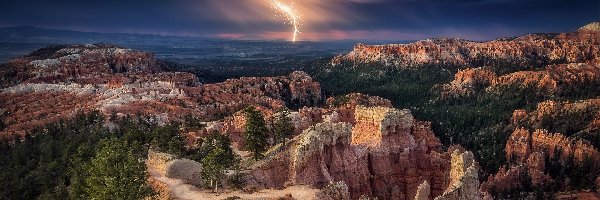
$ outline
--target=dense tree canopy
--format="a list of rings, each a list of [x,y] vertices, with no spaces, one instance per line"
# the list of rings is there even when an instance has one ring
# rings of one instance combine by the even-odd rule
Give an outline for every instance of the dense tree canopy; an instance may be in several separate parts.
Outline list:
[[[244,111],[246,119],[245,129],[246,149],[252,151],[255,159],[259,159],[268,146],[268,130],[263,116],[261,112],[257,110],[252,106],[245,109]]]

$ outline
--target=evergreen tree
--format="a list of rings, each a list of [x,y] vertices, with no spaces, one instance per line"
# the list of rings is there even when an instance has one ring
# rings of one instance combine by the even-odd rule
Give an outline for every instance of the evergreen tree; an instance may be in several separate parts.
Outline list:
[[[114,138],[101,140],[95,156],[86,168],[85,188],[86,197],[90,199],[142,199],[152,194],[151,188],[147,186],[146,177],[146,167],[142,160],[141,155],[137,155],[135,147],[130,147],[125,141]]]
[[[285,145],[285,139],[290,136],[294,134],[293,133],[295,129],[289,117],[290,112],[286,109],[282,109],[281,111],[276,114],[273,124],[274,134],[274,139],[275,143],[278,143],[283,142],[283,145]]]
[[[152,136],[151,146],[160,150],[164,152],[169,153],[175,155],[179,157],[183,156],[185,149],[184,147],[185,145],[184,139],[179,132],[178,126],[173,124],[168,124],[170,125],[159,126],[153,129],[151,134]]]
[[[252,151],[254,155],[254,158],[258,160],[262,156],[262,152],[265,151],[268,145],[267,138],[268,130],[265,124],[264,118],[261,112],[256,110],[254,107],[250,106],[244,110],[245,115],[246,119],[245,129],[246,149]]]
[[[200,148],[199,152],[206,153],[200,160],[202,164],[203,168],[203,177],[205,177],[208,185],[213,188],[215,192],[218,192],[218,186],[224,177],[225,176],[224,171],[229,168],[237,164],[239,160],[234,153],[231,147],[231,141],[228,136],[227,136],[215,131],[211,135],[204,139],[201,147]]]

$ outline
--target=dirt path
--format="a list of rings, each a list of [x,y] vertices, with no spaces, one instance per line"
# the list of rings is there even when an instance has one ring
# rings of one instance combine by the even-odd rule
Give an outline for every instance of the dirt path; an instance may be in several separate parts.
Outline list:
[[[263,190],[250,194],[244,193],[240,191],[227,191],[217,195],[207,190],[203,190],[194,186],[185,183],[178,179],[174,179],[162,176],[153,168],[148,168],[150,175],[157,180],[166,184],[170,190],[175,199],[192,200],[202,199],[203,200],[222,200],[228,197],[232,197],[236,196],[245,199],[253,200],[274,199],[285,196],[287,194],[291,194],[293,198],[304,200],[317,199],[316,195],[319,190],[305,186],[292,186],[282,190],[272,190],[274,189]]]

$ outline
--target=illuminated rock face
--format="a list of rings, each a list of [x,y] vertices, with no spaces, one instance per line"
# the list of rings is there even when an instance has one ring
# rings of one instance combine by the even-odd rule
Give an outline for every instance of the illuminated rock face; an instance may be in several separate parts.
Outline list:
[[[488,69],[483,68],[479,67],[480,68],[468,68],[463,70],[459,70],[455,75],[454,80],[448,84],[441,85],[439,88],[442,98],[456,97],[465,96],[469,96],[475,94],[478,90],[485,89],[485,87],[489,86],[496,77],[495,73]]]
[[[464,152],[462,153],[456,149],[451,156],[450,184],[441,196],[436,197],[435,200],[474,200],[481,199],[481,195],[479,191],[478,169],[473,156],[472,152]]]
[[[531,158],[530,155],[536,152],[545,153],[550,157],[554,157],[558,148],[561,152],[561,159],[566,160],[569,155],[573,155],[576,163],[582,163],[587,155],[593,159],[598,159],[600,155],[596,149],[591,145],[587,144],[580,140],[574,141],[559,133],[549,133],[545,130],[538,129],[532,133],[524,129],[516,129],[510,137],[505,148],[507,160],[525,164],[530,159],[540,159],[538,158]],[[536,161],[529,161],[532,163],[539,163]]]
[[[482,68],[468,68],[457,72],[453,81],[447,84],[436,86],[439,91],[442,98],[446,98],[468,96],[484,91],[491,93],[497,93],[502,94],[517,89],[532,89],[539,94],[552,95],[568,95],[571,93],[579,91],[583,86],[587,86],[591,87],[600,86],[600,59],[588,60],[582,63],[575,63],[551,65],[547,66],[543,69],[534,71],[519,71],[503,75],[498,77],[492,71]]]
[[[546,63],[576,63],[594,59],[600,54],[600,33],[597,23],[586,26],[577,32],[557,34],[530,34],[515,38],[501,39],[485,42],[476,42],[453,38],[429,39],[419,41],[409,44],[367,45],[357,44],[352,52],[334,58],[332,62],[335,65],[344,62],[375,63],[402,68],[418,66],[443,64],[463,68],[471,66],[478,67],[487,65],[486,61],[493,60],[520,66],[528,66]]]
[[[248,183],[270,187],[279,188],[291,185],[310,185],[320,188],[326,187],[329,183],[343,181],[348,189],[351,199],[358,199],[362,194],[383,199],[413,199],[417,194],[417,190],[423,181],[427,181],[430,186],[429,190],[421,189],[421,196],[425,195],[433,197],[443,195],[453,179],[454,191],[459,189],[461,194],[468,192],[475,192],[472,196],[478,196],[478,183],[471,182],[473,173],[477,182],[477,169],[469,153],[462,157],[463,167],[462,171],[451,172],[451,157],[449,153],[440,152],[440,142],[429,129],[429,123],[421,122],[416,122],[409,111],[383,107],[371,107],[357,106],[355,113],[356,125],[346,122],[325,122],[317,124],[305,130],[291,141],[285,150],[268,158],[264,161],[254,166],[252,171],[247,178]],[[474,189],[467,189],[463,187],[474,187]]]
[[[352,140],[352,144],[357,145],[364,145],[373,147],[378,146],[401,145],[396,148],[402,148],[415,145],[415,140],[407,135],[414,122],[414,120],[409,110],[401,110],[385,107],[374,107],[370,108],[359,106],[355,112],[355,119],[356,123],[353,128]]]

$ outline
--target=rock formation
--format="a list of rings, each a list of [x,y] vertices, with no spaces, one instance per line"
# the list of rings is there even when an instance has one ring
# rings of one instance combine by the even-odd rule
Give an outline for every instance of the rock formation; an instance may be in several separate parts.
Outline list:
[[[512,88],[534,88],[537,93],[549,95],[565,95],[582,90],[587,85],[591,87],[600,85],[600,65],[597,60],[592,60],[585,63],[572,63],[566,64],[550,65],[543,70],[535,71],[521,71],[508,74],[499,77],[493,80],[491,86],[487,87],[487,91],[492,92],[507,88],[512,91]]]
[[[414,200],[428,200],[431,198],[429,197],[430,191],[430,187],[429,183],[425,180],[426,181],[422,181],[424,182],[420,184],[417,190],[416,196],[415,196]]]
[[[349,194],[348,187],[343,181],[338,181],[340,182],[333,182],[328,185],[321,190],[321,194],[318,198],[322,200],[349,200],[351,199]]]
[[[459,150],[455,150],[451,156],[450,184],[441,196],[436,197],[435,200],[472,200],[481,199],[481,195],[479,191],[478,168],[475,162],[474,157],[472,153],[467,151],[462,153],[461,154]]]
[[[34,127],[72,117],[77,113],[98,110],[107,115],[115,114],[119,116],[141,114],[154,117],[158,122],[177,121],[189,114],[206,121],[223,117],[236,112],[250,105],[260,105],[272,110],[284,106],[293,107],[312,106],[322,101],[320,85],[304,72],[292,72],[289,76],[269,77],[244,77],[237,79],[230,79],[222,83],[208,84],[200,84],[197,77],[193,74],[178,72],[160,72],[152,54],[108,45],[73,45],[41,49],[27,56],[11,60],[0,69],[3,78],[0,83],[4,87],[0,93],[0,116],[5,128],[0,131],[0,138],[11,138],[15,136],[23,136]]]
[[[248,183],[273,188],[280,188],[291,185],[309,185],[319,188],[323,188],[333,182],[343,181],[347,185],[351,199],[357,199],[363,195],[375,197],[382,199],[411,199],[416,196],[419,185],[425,181],[431,184],[430,191],[426,192],[428,196],[434,197],[442,195],[445,191],[450,195],[457,193],[464,195],[479,196],[478,189],[478,183],[471,182],[473,178],[477,181],[477,168],[471,154],[467,153],[459,154],[462,159],[453,159],[454,162],[462,161],[465,168],[451,173],[451,157],[449,153],[440,152],[440,143],[430,130],[422,130],[428,128],[428,123],[416,122],[409,111],[382,107],[371,107],[357,106],[355,112],[355,124],[344,122],[323,122],[312,126],[296,137],[289,144],[287,149],[271,156],[255,165],[252,171],[246,178]],[[453,189],[447,190],[451,180],[453,180]],[[454,173],[454,179],[449,175]],[[469,189],[463,187],[475,187]]]
[[[332,64],[336,65],[344,62],[357,63],[378,63],[383,65],[404,68],[415,67],[427,65],[447,65],[462,68],[473,66],[477,67],[493,63],[485,63],[492,60],[497,63],[508,63],[519,66],[527,66],[551,63],[575,63],[593,59],[600,55],[600,32],[591,30],[598,30],[595,22],[573,33],[551,34],[530,34],[514,38],[504,38],[486,42],[476,42],[453,38],[427,39],[408,44],[369,45],[357,44],[352,52],[334,58]]]
[[[577,30],[579,31],[592,31],[596,32],[600,31],[600,22],[596,21],[597,22],[593,22],[582,27]]]
[[[525,129],[516,129],[508,140],[505,148],[507,160],[511,161],[515,161],[519,163],[525,163],[533,152],[538,152],[545,153],[550,157],[557,155],[557,149],[560,153],[561,159],[566,160],[569,155],[572,155],[576,163],[581,164],[587,156],[600,162],[600,155],[597,149],[581,140],[573,140],[559,133],[549,133],[545,130],[539,129],[532,133]]]
[[[146,161],[147,167],[157,171],[155,172],[164,177],[179,179],[188,184],[197,186],[201,186],[205,183],[201,176],[202,168],[201,164],[195,161],[187,159],[178,159],[169,154],[157,152],[150,150],[148,153],[148,158]]]
[[[469,96],[483,91],[501,94],[514,91],[516,89],[533,89],[534,94],[547,96],[554,95],[571,95],[587,88],[594,88],[600,86],[600,60],[595,59],[593,60],[587,60],[582,63],[575,63],[548,65],[545,69],[539,70],[531,70],[519,71],[506,74],[497,77],[494,72],[483,68],[468,68],[457,72],[453,81],[447,84],[436,86],[439,91],[442,98],[460,97]]]
[[[549,127],[549,125],[559,125],[563,124],[571,126],[571,132],[565,134],[573,134],[573,132],[578,132],[582,131],[586,134],[591,133],[600,129],[599,116],[600,118],[600,99],[594,99],[590,99],[577,101],[554,101],[550,100],[542,102],[537,105],[536,109],[522,116],[521,124],[527,124],[531,126],[531,128],[538,129],[553,129],[554,131],[565,131],[563,130],[554,130],[555,129],[565,129],[558,126],[556,127]]]
[[[512,134],[507,142],[505,149],[506,155],[509,165],[502,168],[495,175],[488,177],[488,179],[482,186],[483,191],[503,192],[521,188],[525,184],[531,184],[534,186],[539,187],[552,180],[552,177],[545,173],[545,159],[558,157],[562,165],[567,162],[568,159],[572,158],[575,165],[583,165],[586,158],[591,159],[592,165],[596,170],[600,165],[600,154],[596,148],[580,140],[573,140],[559,133],[550,134],[545,130],[538,129],[533,133],[523,128],[518,128]],[[531,180],[524,180],[525,175],[529,176]]]
[[[495,78],[496,80],[496,74],[492,71],[488,69],[479,67],[480,68],[468,68],[463,70],[459,70],[455,75],[454,80],[448,84],[441,85],[439,89],[441,93],[442,98],[456,97],[463,96],[468,96],[472,95],[490,85]]]

